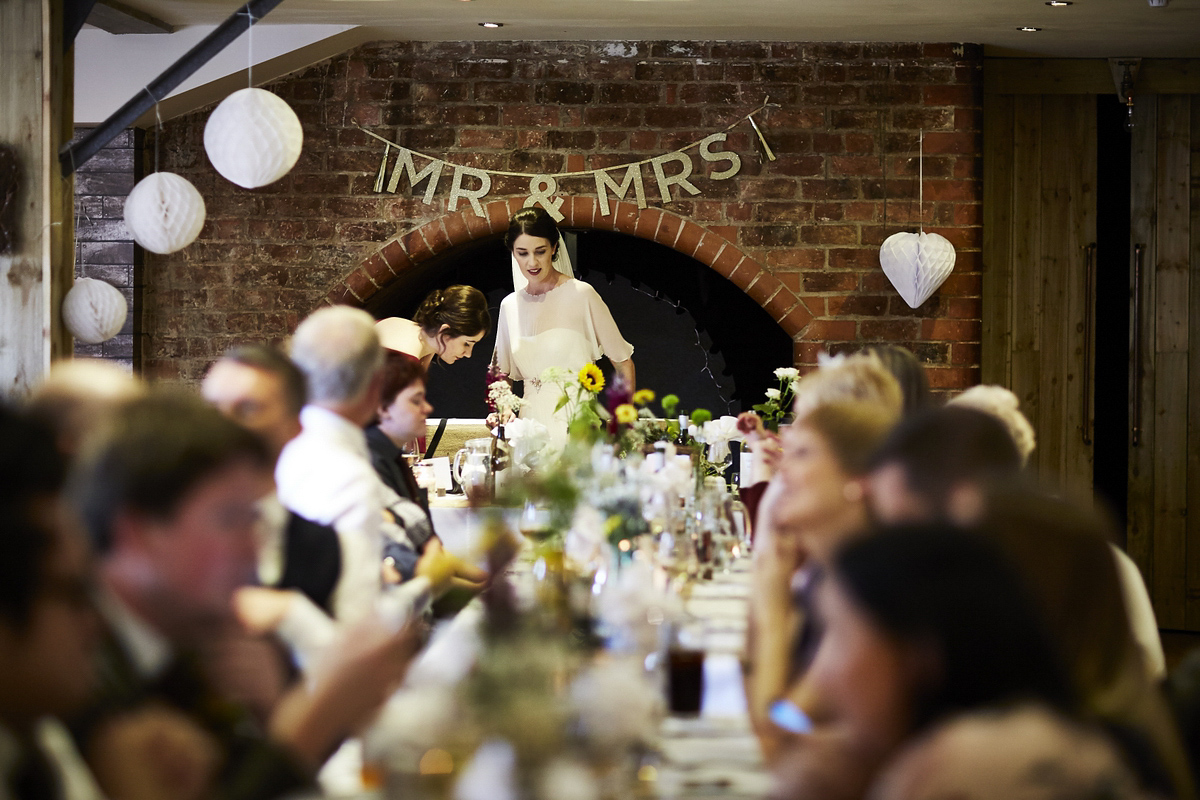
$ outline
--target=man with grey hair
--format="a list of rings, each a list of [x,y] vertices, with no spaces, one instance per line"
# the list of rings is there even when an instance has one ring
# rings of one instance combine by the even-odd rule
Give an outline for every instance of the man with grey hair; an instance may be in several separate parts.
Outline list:
[[[342,571],[332,598],[333,614],[341,622],[353,622],[370,611],[380,590],[388,496],[371,463],[363,429],[379,407],[384,353],[374,327],[374,320],[367,312],[344,306],[320,309],[299,324],[291,343],[291,357],[306,377],[309,391],[308,403],[300,413],[302,432],[284,447],[275,470],[280,502],[295,513],[335,529],[341,541]]]

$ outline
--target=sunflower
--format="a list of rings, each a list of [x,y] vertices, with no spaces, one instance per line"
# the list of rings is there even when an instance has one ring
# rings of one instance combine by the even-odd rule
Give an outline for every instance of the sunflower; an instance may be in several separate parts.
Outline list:
[[[593,393],[597,393],[604,388],[605,383],[603,375],[600,369],[593,363],[589,363],[580,370],[578,374],[579,380],[582,386],[589,391]]]
[[[647,405],[655,400],[655,393],[649,389],[642,389],[635,392],[632,397],[632,400],[634,404],[641,406]]]
[[[637,411],[633,405],[626,403],[617,406],[615,410],[615,417],[618,423],[623,424],[631,424],[637,420],[638,416]]]

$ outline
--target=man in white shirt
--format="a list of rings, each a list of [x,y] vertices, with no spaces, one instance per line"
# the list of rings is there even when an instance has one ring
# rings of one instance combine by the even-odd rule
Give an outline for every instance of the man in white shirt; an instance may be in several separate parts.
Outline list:
[[[335,529],[341,539],[342,573],[332,596],[333,613],[338,622],[353,622],[369,612],[381,589],[384,541],[404,541],[404,534],[386,514],[391,492],[382,484],[371,463],[363,429],[373,418],[380,404],[384,353],[374,326],[374,320],[368,313],[342,305],[315,311],[297,329],[292,339],[291,356],[308,381],[309,399],[300,416],[303,431],[284,447],[275,471],[280,502],[297,514]],[[444,581],[442,565],[425,564],[417,570],[419,577],[437,571],[436,585]]]

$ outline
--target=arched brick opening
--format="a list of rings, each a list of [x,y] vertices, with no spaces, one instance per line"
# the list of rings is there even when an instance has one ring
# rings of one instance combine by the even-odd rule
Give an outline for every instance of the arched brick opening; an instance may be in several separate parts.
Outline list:
[[[633,203],[617,202],[609,216],[600,216],[597,201],[588,197],[568,197],[560,210],[565,218],[561,224],[566,227],[610,230],[653,241],[683,253],[710,267],[736,285],[768,313],[793,341],[798,340],[814,316],[804,303],[773,274],[725,238],[684,217],[659,209],[640,209]],[[522,207],[525,198],[515,197],[505,201],[495,201],[484,205],[485,216],[480,216],[470,209],[448,213],[392,240],[364,261],[325,295],[324,303],[361,306],[405,270],[457,245],[506,231],[511,215]]]

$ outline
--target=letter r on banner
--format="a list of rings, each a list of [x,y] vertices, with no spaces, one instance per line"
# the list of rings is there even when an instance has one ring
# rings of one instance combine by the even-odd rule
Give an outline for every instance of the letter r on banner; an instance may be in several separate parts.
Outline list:
[[[691,195],[696,195],[701,192],[686,179],[693,173],[693,166],[690,157],[681,152],[675,152],[652,158],[651,163],[653,168],[661,197],[664,203],[672,202],[669,189],[671,185],[677,185],[684,191]],[[672,161],[677,162],[682,166],[679,174],[667,176],[664,169],[665,164]]]
[[[485,214],[480,199],[487,195],[491,188],[492,183],[490,174],[484,170],[456,165],[448,205],[448,211],[457,211],[459,199],[464,198],[470,202],[473,210],[478,215],[484,218]],[[463,187],[463,177],[468,175],[477,178],[481,181],[481,185],[478,189],[468,190]]]

